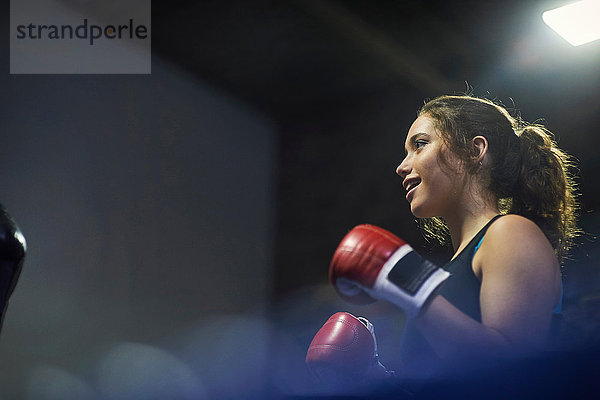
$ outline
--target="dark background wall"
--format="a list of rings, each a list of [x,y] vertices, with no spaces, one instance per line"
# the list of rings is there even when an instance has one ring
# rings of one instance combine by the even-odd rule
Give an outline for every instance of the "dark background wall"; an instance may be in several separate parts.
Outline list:
[[[169,63],[155,57],[152,76],[10,76],[5,72],[2,79],[1,112],[2,147],[0,189],[2,198],[27,237],[29,248],[25,269],[9,310],[2,336],[1,398],[38,397],[49,391],[44,385],[57,380],[56,370],[68,371],[82,379],[95,371],[101,358],[121,342],[156,343],[217,316],[235,314],[264,317],[272,285],[270,274],[274,223],[275,124],[268,118]]]
[[[368,316],[377,325],[381,358],[394,368],[403,316],[385,303],[359,307],[342,304],[327,283],[327,264],[339,240],[354,224],[371,222],[396,232],[433,260],[443,262],[449,251],[425,244],[405,202],[400,180],[393,171],[404,155],[404,137],[424,99],[469,90],[520,110],[527,121],[543,118],[563,148],[578,158],[583,226],[588,233],[565,266],[567,305],[575,319],[589,321],[575,332],[585,337],[597,326],[598,267],[599,195],[596,180],[600,93],[600,50],[598,42],[573,49],[541,23],[540,12],[563,2],[313,1],[182,1],[153,1],[152,39],[153,49],[152,76],[17,76],[8,74],[8,38],[3,42],[0,105],[0,199],[19,222],[30,246],[23,275],[12,299],[0,341],[0,398],[164,398],[163,389],[179,398],[262,398],[268,390],[286,394],[304,393],[308,380],[302,359],[313,334],[332,313],[343,310]]]

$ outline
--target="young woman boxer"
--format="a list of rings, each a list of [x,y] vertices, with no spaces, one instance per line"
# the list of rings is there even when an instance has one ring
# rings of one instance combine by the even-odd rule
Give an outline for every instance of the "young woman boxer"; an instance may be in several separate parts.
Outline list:
[[[403,241],[383,229],[368,225],[360,225],[349,232],[336,250],[330,266],[330,279],[342,297],[358,304],[382,298],[400,307],[409,317],[402,342],[403,364],[407,366],[404,376],[418,378],[425,376],[441,365],[492,357],[522,356],[544,348],[553,316],[560,308],[562,292],[560,264],[578,232],[576,221],[577,202],[569,169],[569,157],[557,147],[550,132],[540,125],[530,125],[512,116],[502,107],[490,101],[468,96],[442,96],[426,103],[410,128],[405,141],[405,157],[396,170],[406,191],[406,199],[414,216],[422,220],[426,235],[437,238],[449,237],[454,251],[452,259],[440,269],[418,256]],[[335,341],[333,333],[328,340]]]

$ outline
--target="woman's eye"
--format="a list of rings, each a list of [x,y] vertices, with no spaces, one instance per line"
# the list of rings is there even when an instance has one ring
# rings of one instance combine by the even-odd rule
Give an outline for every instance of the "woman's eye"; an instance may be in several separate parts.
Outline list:
[[[415,143],[415,148],[418,149],[423,147],[428,143],[424,140],[417,140]]]

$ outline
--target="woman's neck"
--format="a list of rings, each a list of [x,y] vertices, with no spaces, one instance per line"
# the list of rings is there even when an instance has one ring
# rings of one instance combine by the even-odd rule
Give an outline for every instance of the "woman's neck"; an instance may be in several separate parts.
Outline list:
[[[455,257],[464,248],[483,226],[489,222],[494,217],[500,213],[496,206],[486,205],[480,203],[470,207],[463,207],[445,216],[444,217],[450,233]]]

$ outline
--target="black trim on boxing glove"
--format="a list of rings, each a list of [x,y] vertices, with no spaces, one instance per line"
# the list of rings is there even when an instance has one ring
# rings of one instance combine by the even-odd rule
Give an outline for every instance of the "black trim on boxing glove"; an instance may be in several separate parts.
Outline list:
[[[392,268],[388,276],[389,280],[405,291],[414,296],[423,284],[438,268],[438,267],[423,258],[414,252],[410,252],[398,261]]]

